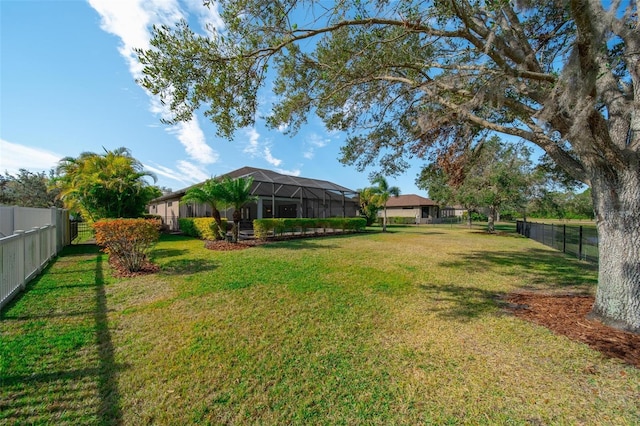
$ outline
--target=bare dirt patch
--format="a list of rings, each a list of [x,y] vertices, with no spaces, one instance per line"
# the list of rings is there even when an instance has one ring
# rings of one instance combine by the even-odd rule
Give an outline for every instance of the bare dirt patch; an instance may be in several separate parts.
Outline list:
[[[557,295],[530,293],[518,293],[509,295],[506,300],[512,313],[516,316],[546,327],[555,333],[566,336],[571,339],[582,342],[609,357],[617,358],[640,369],[640,335],[615,329],[603,324],[598,321],[587,318],[594,302],[594,296],[569,294]]]

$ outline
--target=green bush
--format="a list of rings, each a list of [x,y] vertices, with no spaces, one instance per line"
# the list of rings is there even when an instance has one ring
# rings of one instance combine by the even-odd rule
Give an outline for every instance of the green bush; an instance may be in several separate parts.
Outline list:
[[[485,214],[473,211],[471,213],[471,220],[475,222],[485,222],[488,220],[488,216]],[[467,221],[469,217],[468,211],[465,211],[462,216],[463,221]]]
[[[179,218],[179,224],[180,230],[186,235],[207,240],[215,240],[219,234],[217,224],[212,217],[203,217],[201,218]],[[225,230],[227,229],[227,219],[223,218],[222,221],[222,225]]]
[[[366,227],[366,219],[358,217],[359,218],[326,218],[322,219],[318,218],[285,218],[257,219],[253,221],[254,236],[259,239],[265,240],[270,234],[274,236],[282,235],[285,232],[298,232],[305,234],[311,229],[321,228],[326,231],[326,228],[337,229],[344,231],[363,231]]]
[[[402,225],[413,224],[417,223],[415,217],[411,216],[412,217],[402,217],[390,216],[388,217],[387,218],[387,224]],[[378,217],[377,220],[377,224],[382,227],[384,218],[382,217]]]
[[[273,218],[271,219],[257,219],[253,221],[254,232],[254,236],[259,239],[265,240],[269,235],[269,233],[273,233],[274,236],[280,234],[285,231],[284,219]]]

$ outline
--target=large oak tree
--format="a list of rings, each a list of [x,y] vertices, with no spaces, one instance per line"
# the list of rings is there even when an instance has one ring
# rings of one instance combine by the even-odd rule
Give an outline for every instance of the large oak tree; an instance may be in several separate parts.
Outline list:
[[[176,121],[189,119],[196,109],[207,104],[206,115],[215,123],[220,134],[230,137],[237,128],[254,124],[259,92],[275,66],[276,80],[272,87],[279,99],[267,121],[273,126],[287,124],[294,133],[312,112],[318,114],[330,129],[349,132],[341,160],[362,169],[376,162],[386,176],[406,167],[406,157],[419,156],[459,166],[460,155],[488,132],[499,132],[535,143],[573,177],[591,186],[599,234],[600,256],[599,282],[593,314],[616,326],[640,332],[640,37],[636,0],[580,0],[496,0],[376,1],[222,0],[219,4],[226,27],[203,36],[194,33],[184,21],[174,28],[156,28],[151,50],[138,53],[145,68],[144,85],[171,106]]]

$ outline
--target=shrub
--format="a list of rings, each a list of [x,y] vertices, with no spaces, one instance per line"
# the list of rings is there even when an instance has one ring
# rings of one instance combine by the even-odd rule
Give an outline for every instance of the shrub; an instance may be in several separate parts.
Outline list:
[[[415,224],[416,222],[415,216],[387,216],[387,225],[402,225]],[[378,226],[382,226],[384,218],[381,217],[376,218],[376,222]]]
[[[180,230],[186,235],[207,240],[214,240],[219,239],[219,235],[217,223],[215,221],[212,217],[204,217],[200,218],[179,218],[179,224]],[[222,225],[226,232],[228,226],[227,219],[223,218],[222,221]]]
[[[273,235],[281,234],[285,229],[284,219],[273,218],[269,219],[257,219],[253,221],[254,231],[254,236],[259,239],[264,240],[269,236],[269,233],[273,233]]]
[[[316,228],[325,228],[340,229],[343,231],[363,231],[366,227],[366,219],[362,218],[326,218],[322,219],[304,218],[293,219],[277,218],[269,219],[257,219],[253,221],[254,235],[257,239],[265,240],[270,234],[276,236],[285,232],[300,232],[304,235],[309,229]]]
[[[149,250],[159,238],[159,230],[161,223],[156,219],[109,219],[99,221],[94,223],[96,242],[112,259],[130,272],[134,272],[142,270],[147,262],[147,254]]]
[[[485,214],[479,212],[473,211],[471,213],[471,220],[475,222],[485,222],[488,220],[488,216]],[[465,211],[462,216],[463,221],[467,221],[469,217],[469,212]]]

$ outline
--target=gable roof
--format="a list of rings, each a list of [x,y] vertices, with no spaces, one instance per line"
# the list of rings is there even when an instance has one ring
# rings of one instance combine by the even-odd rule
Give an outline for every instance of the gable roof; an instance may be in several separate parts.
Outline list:
[[[428,198],[426,198],[413,194],[408,194],[406,195],[400,195],[397,197],[392,196],[388,199],[387,204],[387,208],[392,207],[413,207],[432,206],[436,206],[439,204]]]
[[[325,180],[314,179],[281,174],[270,170],[245,166],[220,176],[220,178],[225,177],[235,178],[252,176],[255,179],[252,187],[252,195],[267,196],[274,195],[278,197],[292,198],[300,196],[300,191],[304,192],[305,198],[314,198],[318,199],[342,197],[343,195],[348,198],[355,198],[359,196],[358,192]],[[164,195],[153,200],[150,202],[156,202],[179,199],[191,188],[200,185],[199,183],[169,194]]]

